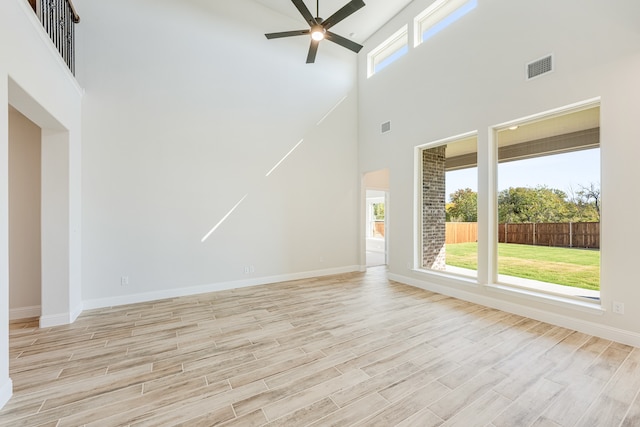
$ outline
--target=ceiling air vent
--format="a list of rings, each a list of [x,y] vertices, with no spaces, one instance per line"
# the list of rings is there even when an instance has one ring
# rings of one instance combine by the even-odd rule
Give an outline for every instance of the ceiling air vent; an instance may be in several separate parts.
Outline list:
[[[549,72],[553,70],[553,55],[549,55],[543,58],[527,64],[527,80],[529,80]]]
[[[391,128],[391,122],[389,121],[382,123],[381,128],[381,133],[385,133],[390,132]]]

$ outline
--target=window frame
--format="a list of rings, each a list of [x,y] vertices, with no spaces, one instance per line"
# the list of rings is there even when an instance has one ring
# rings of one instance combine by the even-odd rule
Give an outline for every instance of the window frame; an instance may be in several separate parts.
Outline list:
[[[602,295],[597,301],[587,297],[575,296],[518,284],[518,277],[499,274],[498,239],[499,216],[498,207],[498,172],[500,161],[498,153],[500,140],[499,133],[513,128],[560,117],[573,113],[594,108],[601,108],[601,102],[600,97],[529,116],[491,127],[490,131],[491,139],[490,144],[491,148],[490,173],[493,178],[490,187],[491,212],[489,219],[489,242],[490,248],[489,252],[488,285],[497,289],[510,290],[521,293],[535,295],[540,295],[544,298],[555,300],[557,299],[579,304],[583,303],[589,306],[601,307]],[[600,237],[602,234],[602,213],[600,219]],[[578,149],[557,152],[559,154],[580,150]],[[545,157],[549,154],[542,154],[535,157]],[[602,144],[598,143],[598,148],[602,149]],[[510,281],[510,276],[517,280]],[[528,155],[525,159],[534,158]],[[600,177],[603,172],[600,168]]]
[[[414,48],[425,42],[430,38],[477,7],[477,0],[435,0],[432,4],[415,17],[413,21],[414,35]],[[435,31],[426,38],[424,36],[431,28]]]
[[[414,249],[413,270],[446,277],[452,277],[473,284],[478,284],[478,272],[474,275],[461,274],[449,271],[440,271],[423,267],[423,254],[424,244],[423,237],[424,233],[423,212],[423,175],[424,171],[423,162],[423,152],[426,150],[459,142],[475,138],[476,140],[476,154],[478,154],[478,130],[471,131],[423,144],[415,147],[414,152],[415,197],[414,204],[414,237],[415,235]],[[476,176],[476,184],[479,184],[479,167]]]
[[[408,33],[408,25],[406,24],[373,49],[367,54],[367,78],[369,78],[376,74],[389,65],[408,53],[409,46]]]
[[[471,136],[480,134],[476,131],[445,138],[425,144],[414,146],[414,227],[413,257],[411,271],[431,281],[436,288],[441,287],[444,293],[466,292],[460,286],[470,289],[475,288],[479,291],[501,294],[537,304],[546,304],[594,315],[602,315],[606,310],[603,304],[606,289],[601,281],[601,299],[597,300],[561,295],[531,288],[523,288],[498,281],[497,261],[498,183],[497,177],[498,159],[498,132],[514,126],[523,125],[530,122],[594,107],[602,107],[601,97],[596,97],[561,107],[493,125],[488,125],[486,136],[478,139],[478,260],[477,277],[473,279],[446,272],[422,269],[422,237],[423,233],[422,214],[422,168],[422,151],[426,148],[431,148]],[[600,148],[604,154],[607,144],[601,141]],[[606,213],[602,210],[601,223],[603,223]],[[603,235],[603,225],[599,233]],[[601,177],[604,171],[600,169]]]

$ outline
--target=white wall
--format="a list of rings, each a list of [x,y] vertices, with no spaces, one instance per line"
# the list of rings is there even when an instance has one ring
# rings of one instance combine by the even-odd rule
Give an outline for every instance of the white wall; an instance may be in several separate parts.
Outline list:
[[[363,185],[366,189],[377,190],[384,192],[389,189],[389,169],[384,169],[365,173],[363,176]]]
[[[634,188],[640,177],[640,171],[632,165],[640,155],[640,129],[637,124],[640,107],[640,28],[637,24],[640,1],[595,2],[542,0],[534,2],[494,0],[478,2],[477,8],[370,79],[366,78],[366,50],[359,57],[359,155],[361,172],[389,167],[393,233],[390,237],[390,270],[392,277],[410,283],[583,330],[640,345],[640,290],[636,266],[639,253],[640,230],[626,225],[640,206]],[[414,146],[471,131],[478,130],[479,163],[479,191],[489,195],[490,178],[489,167],[491,157],[489,131],[490,126],[601,96],[601,133],[603,214],[602,219],[602,310],[580,311],[563,304],[553,305],[538,299],[496,292],[490,287],[445,279],[411,270],[414,263]],[[374,47],[428,6],[430,0],[416,0],[366,43],[366,49]],[[554,73],[527,82],[524,78],[525,64],[550,53],[554,53],[556,66]],[[613,300],[625,302],[625,315],[611,314]],[[481,200],[479,214],[487,223],[489,200]],[[393,132],[381,136],[380,124],[391,119]],[[482,285],[491,281],[488,272],[479,272]]]
[[[305,65],[308,43],[307,37],[267,41],[263,33],[295,28],[298,23],[247,0],[229,2],[148,0],[76,1],[82,22],[79,27],[78,79],[86,91],[83,112],[83,296],[87,308],[271,281],[289,277],[353,270],[358,263],[358,194],[355,55],[329,42],[321,45],[315,65]],[[304,142],[268,177],[264,176],[304,137]],[[205,242],[200,241],[242,199],[241,203]],[[318,122],[344,97],[344,101],[318,126]],[[121,277],[128,277],[128,285],[121,286]]]
[[[0,39],[6,42],[0,43],[0,179],[0,259],[0,407],[10,398],[12,388],[9,376],[8,337],[9,302],[8,271],[8,109],[9,103],[45,131],[41,140],[43,152],[42,165],[42,182],[60,182],[61,175],[68,177],[63,185],[57,188],[58,195],[46,194],[43,186],[42,215],[42,234],[53,236],[46,242],[42,241],[42,261],[44,265],[54,259],[58,262],[55,271],[48,275],[43,267],[43,290],[56,295],[56,299],[42,299],[41,325],[50,325],[71,322],[81,309],[80,274],[79,269],[80,245],[80,141],[81,91],[45,33],[26,1],[20,0],[5,0],[0,3]],[[52,164],[44,150],[66,158],[65,168]],[[64,134],[64,144],[49,146],[48,142],[60,141],[59,133]],[[48,211],[55,211],[63,215],[55,217],[49,217]]]
[[[8,336],[9,324],[9,278],[8,273],[9,265],[8,256],[9,252],[8,233],[8,102],[1,102],[8,99],[8,88],[6,84],[0,84],[0,182],[5,184],[0,187],[0,350],[0,371],[0,408],[8,401],[12,393],[12,385],[9,375],[9,340]],[[4,62],[0,62],[0,76],[5,75]]]
[[[41,294],[41,235],[40,231],[41,215],[41,129],[19,112],[12,109],[9,114],[9,264],[9,306],[11,319],[17,319],[40,316]]]

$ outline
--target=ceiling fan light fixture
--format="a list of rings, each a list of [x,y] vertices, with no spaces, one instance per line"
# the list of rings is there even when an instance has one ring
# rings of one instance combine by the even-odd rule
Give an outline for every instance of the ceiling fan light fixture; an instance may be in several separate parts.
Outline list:
[[[316,1],[317,9],[317,14],[315,18],[305,4],[304,0],[291,0],[294,5],[308,24],[310,28],[305,30],[296,30],[265,34],[267,39],[274,39],[288,37],[307,35],[311,37],[311,41],[307,57],[307,63],[314,63],[320,41],[325,39],[357,53],[363,48],[363,46],[330,31],[331,28],[365,6],[364,0],[351,0],[345,5],[327,19],[322,19],[319,15],[319,0]]]
[[[320,25],[311,29],[311,35],[312,39],[316,41],[320,41],[324,39],[325,37],[326,30]]]

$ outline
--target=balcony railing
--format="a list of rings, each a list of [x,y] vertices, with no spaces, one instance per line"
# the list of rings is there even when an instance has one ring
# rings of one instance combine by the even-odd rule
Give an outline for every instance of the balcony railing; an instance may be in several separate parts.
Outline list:
[[[35,6],[36,12],[45,29],[71,71],[75,75],[75,70],[74,25],[80,21],[80,17],[75,10],[71,0],[35,0]],[[33,6],[34,1],[30,0]]]

